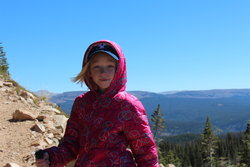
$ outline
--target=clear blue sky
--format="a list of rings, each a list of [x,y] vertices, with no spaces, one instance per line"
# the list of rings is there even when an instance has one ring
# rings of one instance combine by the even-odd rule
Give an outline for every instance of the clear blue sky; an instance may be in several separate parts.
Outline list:
[[[86,48],[93,42],[102,39],[107,39],[115,41],[122,47],[127,59],[128,75],[127,90],[138,90],[158,92],[177,90],[196,90],[242,88],[250,88],[250,0],[159,0],[128,0],[124,1],[114,0],[93,0],[89,1],[79,0],[68,1],[64,0],[12,0],[6,1],[2,0],[0,12],[1,19],[0,34],[0,41],[7,55],[7,59],[10,65],[11,77],[27,89],[33,91],[44,89],[58,93],[67,91],[86,90],[86,87],[75,84],[70,81],[81,69],[82,58]]]

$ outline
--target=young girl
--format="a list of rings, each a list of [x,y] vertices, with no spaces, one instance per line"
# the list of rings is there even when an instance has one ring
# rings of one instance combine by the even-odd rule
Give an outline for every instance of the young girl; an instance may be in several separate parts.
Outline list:
[[[74,80],[76,82],[85,82],[90,91],[76,98],[73,105],[71,114],[67,124],[66,131],[63,140],[58,147],[54,147],[41,151],[43,159],[37,159],[35,164],[39,167],[52,166],[63,166],[72,160],[76,159],[75,167],[81,167],[158,167],[158,159],[156,147],[148,122],[144,107],[139,100],[125,91],[127,79],[126,74],[126,62],[121,48],[114,42],[106,40],[102,40],[94,43],[89,46],[85,53],[83,63],[82,70]]]

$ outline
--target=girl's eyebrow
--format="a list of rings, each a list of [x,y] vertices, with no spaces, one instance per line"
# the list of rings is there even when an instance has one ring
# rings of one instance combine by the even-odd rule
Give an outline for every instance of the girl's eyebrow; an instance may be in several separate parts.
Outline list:
[[[95,60],[90,63],[92,64],[99,62],[102,62],[98,60]],[[110,60],[112,59],[108,60],[108,62],[111,62],[114,63],[112,62],[116,63],[116,61],[114,60]]]
[[[91,61],[91,64],[98,62],[98,60],[94,60],[96,61]]]

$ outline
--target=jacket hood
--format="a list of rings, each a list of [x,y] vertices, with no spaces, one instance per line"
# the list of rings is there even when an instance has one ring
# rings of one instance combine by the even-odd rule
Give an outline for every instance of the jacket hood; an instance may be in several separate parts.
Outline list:
[[[127,78],[126,69],[126,61],[124,55],[120,46],[114,42],[107,40],[102,40],[95,42],[90,45],[85,52],[83,61],[82,68],[86,65],[89,53],[90,53],[94,46],[100,45],[101,44],[105,44],[111,46],[117,53],[117,55],[119,58],[115,75],[109,87],[105,92],[103,95],[106,96],[113,96],[119,92],[121,91],[125,91],[126,87]],[[90,90],[91,91],[92,91],[96,94],[98,94],[98,92],[95,88],[93,80],[89,77],[86,77],[85,79],[85,83]]]

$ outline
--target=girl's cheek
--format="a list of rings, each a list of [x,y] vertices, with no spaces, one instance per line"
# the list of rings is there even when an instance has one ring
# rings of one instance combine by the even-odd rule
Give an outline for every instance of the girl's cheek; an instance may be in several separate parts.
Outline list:
[[[87,77],[93,78],[92,77],[91,72],[89,70],[87,73]]]

